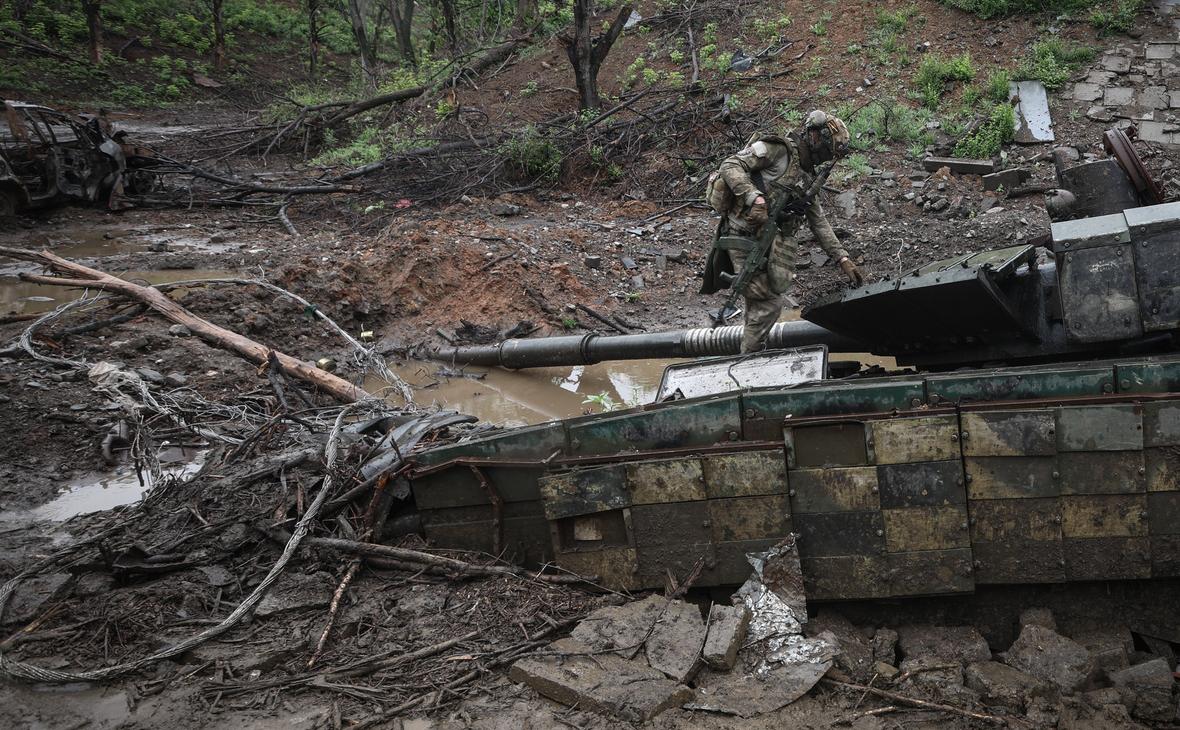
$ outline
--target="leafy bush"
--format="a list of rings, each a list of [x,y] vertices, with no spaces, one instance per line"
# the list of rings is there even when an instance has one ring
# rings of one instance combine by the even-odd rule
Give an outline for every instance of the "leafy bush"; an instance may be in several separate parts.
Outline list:
[[[923,60],[914,77],[914,81],[918,87],[925,105],[930,108],[937,107],[941,99],[947,82],[968,81],[974,78],[975,72],[969,52],[952,58],[944,58],[936,54],[929,54]]]
[[[1093,59],[1096,50],[1087,46],[1074,44],[1068,45],[1056,37],[1035,43],[1030,53],[1018,66],[1016,74],[1018,79],[1040,80],[1049,90],[1060,88],[1077,68]]]
[[[991,73],[986,81],[987,97],[995,102],[1002,102],[1007,100],[1009,96],[1009,84],[1012,77],[1007,70],[996,70]]]
[[[1133,27],[1135,18],[1144,5],[1144,0],[1114,0],[1113,3],[1102,5],[1091,10],[1088,19],[1091,25],[1097,29],[1101,35],[1109,35],[1117,33],[1128,33]]]
[[[1002,146],[1013,139],[1015,128],[1015,109],[1009,104],[1005,102],[994,105],[987,121],[972,133],[957,143],[953,151],[954,156],[976,159],[988,159],[998,154]]]
[[[924,144],[929,143],[931,135],[925,127],[931,118],[930,112],[923,108],[915,109],[895,100],[872,102],[855,113],[849,108],[838,108],[836,112],[848,125],[851,138],[850,146],[859,150],[873,149],[881,143]]]
[[[498,151],[508,164],[529,177],[552,182],[556,181],[560,173],[564,158],[562,152],[553,141],[545,137],[533,127],[529,125],[521,134],[502,143]]]
[[[969,12],[985,19],[1020,14],[1048,13],[1063,14],[1074,14],[1083,12],[1097,5],[1105,4],[1109,0],[939,0],[942,4]]]

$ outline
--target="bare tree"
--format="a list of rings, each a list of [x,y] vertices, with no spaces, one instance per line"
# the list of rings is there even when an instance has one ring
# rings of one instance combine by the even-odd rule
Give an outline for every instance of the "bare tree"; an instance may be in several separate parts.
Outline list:
[[[628,5],[622,7],[605,33],[595,38],[592,33],[593,5],[592,0],[573,0],[574,20],[574,36],[563,35],[561,39],[566,47],[567,55],[574,69],[576,85],[579,93],[581,109],[595,109],[600,105],[597,83],[598,72],[610,49],[622,30],[632,11],[632,7]]]
[[[395,39],[399,53],[406,62],[412,65],[416,65],[416,55],[413,47],[412,28],[414,8],[414,0],[389,0],[388,5],[391,18],[395,32]]]
[[[220,70],[224,67],[226,56],[223,0],[208,0],[214,33],[213,44],[213,52],[214,68]]]
[[[89,49],[89,54],[91,62],[96,65],[100,63],[102,53],[101,49],[102,37],[101,0],[81,0],[81,6],[87,22]]]
[[[321,0],[305,0],[305,8],[307,13],[308,27],[309,78],[314,80],[316,76],[319,56],[321,30],[319,13],[321,9]]]
[[[366,83],[372,86],[376,86],[376,53],[374,43],[376,33],[370,34],[367,28],[366,19],[368,12],[368,0],[347,0],[347,12],[359,53],[362,72]]]
[[[458,40],[456,28],[456,13],[454,0],[439,0],[439,7],[443,22],[444,32],[450,50],[453,56],[457,51],[458,45]]]

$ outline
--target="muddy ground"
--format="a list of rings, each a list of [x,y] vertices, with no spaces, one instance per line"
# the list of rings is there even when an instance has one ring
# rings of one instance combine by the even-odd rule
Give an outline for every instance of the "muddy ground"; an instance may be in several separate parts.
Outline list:
[[[0,232],[4,245],[49,251],[128,278],[153,283],[219,277],[263,278],[304,297],[355,335],[369,330],[422,405],[451,406],[501,425],[540,422],[597,408],[585,397],[604,394],[630,406],[650,399],[662,362],[512,374],[468,369],[467,376],[409,355],[462,339],[465,321],[500,333],[522,324],[536,336],[605,329],[575,305],[620,318],[631,332],[705,326],[719,299],[697,294],[714,216],[677,198],[557,191],[431,205],[335,215],[321,203],[295,203],[289,212],[300,236],[230,210],[57,210],[24,219]],[[70,544],[94,543],[47,569],[36,589],[14,595],[0,634],[4,658],[60,669],[105,667],[149,654],[224,619],[267,573],[282,548],[267,529],[291,529],[324,477],[318,464],[245,479],[267,455],[302,446],[323,449],[331,419],[308,433],[293,423],[269,429],[255,446],[231,457],[178,429],[159,431],[169,473],[194,480],[164,478],[148,499],[123,444],[105,458],[100,444],[129,414],[78,371],[13,356],[0,363],[0,577],[7,579]],[[439,653],[351,680],[303,680],[325,624],[331,593],[348,571],[349,557],[305,546],[255,617],[212,642],[107,684],[57,686],[10,682],[0,685],[0,725],[16,728],[215,727],[608,727],[618,722],[550,702],[507,678],[497,660],[508,652],[534,650],[616,596],[515,577],[469,579],[365,564],[346,592],[331,640],[314,667],[339,667],[367,656],[408,652],[476,632]],[[901,152],[871,153],[872,173],[835,182],[823,200],[839,236],[871,279],[892,276],[933,260],[1029,240],[1049,232],[1042,196],[988,193],[979,177],[927,172]],[[1174,602],[1176,585],[1151,583],[1137,590],[1121,586],[987,591],[972,598],[816,607],[817,618],[844,615],[855,627],[844,636],[851,653],[895,628],[931,622],[975,626],[999,660],[1022,631],[1021,613],[1031,607],[1051,607],[1064,633],[1100,661],[1136,663],[1159,655],[1175,666],[1175,646],[1131,620]],[[246,395],[266,417],[274,406],[269,380],[253,365],[177,331],[151,313],[87,332],[64,334],[69,328],[127,312],[124,303],[65,319],[35,343],[46,354],[122,364],[160,393],[201,397],[200,423],[238,435],[250,434],[256,413],[229,413]],[[983,689],[913,677],[895,685],[845,666],[848,676],[918,698],[1003,717],[1014,727],[1122,727],[1175,725],[1176,715],[1165,718],[1098,675],[1079,686],[999,701]],[[362,380],[346,344],[304,308],[255,286],[188,287],[174,295],[195,314],[303,359],[334,358],[343,377]],[[656,727],[941,727],[992,726],[944,711],[895,706],[884,700],[822,686],[784,709],[750,720],[672,708],[654,721]],[[29,323],[19,316],[53,309],[79,292],[25,284],[15,277],[30,267],[6,260],[0,275],[0,340],[16,338]],[[1079,159],[1101,154],[1100,134],[1107,124],[1087,118],[1083,104],[1064,94],[1051,99],[1059,143],[1074,147]],[[836,269],[814,244],[805,242],[792,299],[803,306],[841,289]],[[161,574],[112,570],[113,559],[132,547],[184,557]],[[1008,161],[1031,169],[1030,185],[1052,184],[1049,145],[1009,146]],[[1139,145],[1149,169],[1175,193],[1176,146]],[[421,547],[395,519],[383,536],[390,543]],[[360,522],[361,505],[332,529],[353,530]],[[901,650],[881,659],[899,664],[921,658]],[[1165,28],[1151,25],[1134,50]],[[310,411],[332,405],[314,394]],[[1106,642],[1087,643],[1098,625]],[[691,594],[698,603],[728,598]],[[441,691],[472,671],[475,678]]]

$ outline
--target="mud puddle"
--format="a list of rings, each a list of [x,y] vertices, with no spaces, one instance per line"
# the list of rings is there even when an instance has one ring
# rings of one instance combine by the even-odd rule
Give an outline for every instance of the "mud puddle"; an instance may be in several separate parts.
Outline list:
[[[62,287],[37,284],[23,281],[16,276],[0,275],[0,317],[18,314],[32,314],[50,311],[63,304],[76,299],[82,295],[82,290]],[[152,284],[170,283],[177,281],[220,278],[231,278],[239,276],[236,272],[213,269],[170,269],[151,271],[131,271],[119,273],[119,277],[132,282]]]
[[[415,388],[415,397],[420,405],[433,404],[472,415],[491,423],[507,425],[535,424],[615,408],[622,408],[650,403],[654,400],[665,366],[681,360],[661,359],[603,363],[587,366],[539,368],[515,371],[493,368],[468,367],[462,370],[467,377],[443,377],[435,364],[419,364],[394,368],[394,372]],[[386,384],[380,378],[371,377],[363,385],[370,392],[379,393]]]
[[[93,475],[77,480],[70,484],[54,499],[40,506],[26,510],[0,512],[0,522],[18,522],[27,523],[44,521],[61,522],[76,516],[106,510],[136,502],[151,488],[150,477],[145,470],[143,477],[145,481],[141,483],[132,465],[122,463],[112,474]],[[164,475],[179,479],[195,473],[203,463],[202,452],[195,449],[180,447],[166,447],[158,453]]]

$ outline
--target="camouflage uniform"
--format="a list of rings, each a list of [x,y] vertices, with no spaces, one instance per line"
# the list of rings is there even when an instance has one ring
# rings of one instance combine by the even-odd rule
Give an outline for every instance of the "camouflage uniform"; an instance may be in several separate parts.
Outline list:
[[[725,220],[729,235],[757,236],[758,226],[749,220],[750,210],[758,196],[768,193],[765,199],[778,198],[785,190],[790,198],[802,198],[813,177],[801,168],[798,143],[792,138],[762,137],[723,162],[719,171],[737,200]],[[802,222],[802,216],[790,215],[780,221],[779,230],[768,257],[766,271],[760,272],[751,279],[744,293],[745,307],[741,352],[751,352],[764,348],[766,338],[782,311],[782,295],[788,291],[793,278],[798,249],[796,234]],[[847,257],[826,217],[817,196],[806,210],[806,221],[823,250],[837,262]],[[747,254],[743,251],[729,250],[734,271],[741,271]],[[764,191],[754,182],[760,178]]]

